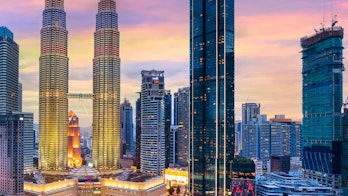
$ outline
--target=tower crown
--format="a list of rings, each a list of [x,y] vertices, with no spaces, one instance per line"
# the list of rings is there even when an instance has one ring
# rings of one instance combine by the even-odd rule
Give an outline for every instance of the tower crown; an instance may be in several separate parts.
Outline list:
[[[98,10],[99,14],[101,12],[116,12],[116,2],[113,0],[101,0],[98,4]]]
[[[45,9],[54,8],[60,9],[64,9],[64,0],[45,0]]]

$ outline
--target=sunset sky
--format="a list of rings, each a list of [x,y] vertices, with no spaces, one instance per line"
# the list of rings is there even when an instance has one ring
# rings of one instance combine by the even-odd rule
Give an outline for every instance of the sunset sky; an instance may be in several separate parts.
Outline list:
[[[323,19],[327,28],[331,24],[332,16],[337,15],[338,24],[348,31],[348,0],[235,0],[235,94],[235,101],[236,119],[241,119],[241,104],[245,102],[254,102],[261,103],[261,113],[267,114],[269,119],[276,114],[284,114],[288,117],[298,120],[302,118],[301,101],[302,97],[301,88],[302,79],[301,72],[301,56],[300,37],[315,34],[314,29],[320,29]],[[189,86],[189,0],[117,0],[117,9],[119,16],[119,29],[121,36],[120,54],[121,58],[121,101],[126,97],[130,100],[135,110],[135,101],[140,90],[141,70],[157,69],[165,71],[165,79],[166,89],[176,92],[178,88]],[[6,26],[14,33],[16,42],[20,45],[20,80],[23,84],[23,112],[33,112],[35,116],[35,123],[38,123],[39,67],[40,45],[40,32],[42,24],[42,12],[44,8],[44,0],[0,0],[0,26]],[[95,29],[95,18],[98,0],[65,0],[65,10],[67,14],[67,28],[69,32],[69,54],[70,62],[69,93],[92,93],[92,83],[93,35]],[[80,118],[81,126],[90,126],[92,121],[92,100],[70,100],[70,107]],[[348,72],[344,71],[344,101],[348,95]],[[346,58],[344,62],[347,67],[348,49],[343,52]],[[343,45],[348,48],[348,42],[345,36]]]

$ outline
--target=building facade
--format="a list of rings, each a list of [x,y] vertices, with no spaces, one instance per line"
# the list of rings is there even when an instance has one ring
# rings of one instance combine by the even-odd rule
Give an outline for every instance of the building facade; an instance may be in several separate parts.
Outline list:
[[[166,159],[165,168],[167,168],[169,167],[169,163],[173,163],[171,161],[171,153],[173,150],[170,145],[171,137],[172,115],[172,95],[170,90],[165,90],[164,93],[164,108],[165,132],[165,138],[166,142],[165,143]]]
[[[81,151],[80,136],[79,118],[78,117],[73,111],[70,111],[68,114],[69,123],[68,132],[68,166],[71,167],[77,167],[82,165]]]
[[[100,0],[98,4],[98,13],[96,17],[96,31],[94,34],[94,48],[93,71],[93,91],[94,95],[93,104],[93,151],[92,155],[93,159],[93,163],[96,168],[104,170],[115,169],[119,168],[121,142],[120,119],[120,68],[119,45],[118,16],[116,12],[116,2],[113,0]]]
[[[166,156],[165,141],[165,121],[164,108],[165,110],[164,101],[164,83],[164,72],[162,71],[150,70],[152,71],[142,71],[141,100],[141,146],[140,150],[141,166],[141,171],[147,173],[158,175],[162,175],[164,171],[165,167]]]
[[[39,84],[40,82],[39,105],[39,167],[44,170],[60,170],[67,167],[67,139],[68,119],[67,115],[68,111],[68,101],[67,97],[68,89],[68,62],[69,60],[67,56],[68,52],[68,33],[66,29],[66,14],[64,10],[64,0],[45,0],[45,9],[43,12],[43,25],[41,31],[41,45],[40,70]]]
[[[140,161],[140,156],[141,150],[140,152],[141,146],[141,100],[139,97],[136,102],[136,154],[134,160],[134,165],[138,168],[136,169],[140,169],[141,159]]]
[[[20,110],[19,109],[18,100],[17,98],[18,94],[18,81],[19,59],[19,48],[17,44],[14,40],[14,36],[12,32],[8,28],[4,27],[0,27],[0,69],[2,70],[0,73],[0,114],[5,114]]]
[[[176,134],[177,138],[176,142],[177,150],[176,155],[177,153],[177,158],[176,163],[182,166],[188,166],[189,154],[189,112],[190,98],[189,100],[190,88],[188,87],[185,88],[180,88],[174,95],[174,125],[178,125],[178,130]]]
[[[234,0],[219,1],[217,0],[210,1],[190,0],[190,87],[190,152],[190,192],[195,195],[225,195],[229,192],[230,166],[234,156],[234,46]]]
[[[6,195],[23,196],[24,194],[23,186],[24,182],[24,167],[25,155],[24,150],[25,144],[24,140],[25,138],[24,133],[28,127],[28,125],[30,129],[30,122],[32,127],[33,118],[32,114],[14,113],[9,113],[6,115],[0,115],[0,181],[0,195]],[[29,125],[27,124],[29,121]]]
[[[124,154],[134,154],[135,152],[135,148],[133,128],[133,108],[130,102],[128,102],[130,101],[125,99],[123,103],[122,103],[120,107],[121,109],[121,135],[122,143],[126,144],[125,145],[125,149],[123,149]]]
[[[302,100],[303,124],[302,136],[303,162],[304,174],[311,178],[320,180],[320,183],[327,185],[333,188],[334,194],[341,194],[341,173],[342,175],[341,165],[343,132],[341,111],[342,105],[342,99],[343,79],[342,72],[344,71],[343,58],[343,48],[342,41],[344,32],[342,27],[335,26],[336,21],[328,28],[323,28],[315,34],[301,39],[302,55],[302,80],[303,78],[302,91],[303,96]]]
[[[260,109],[261,107],[259,103],[245,103],[243,104],[242,105],[242,120],[243,124],[246,124],[251,121],[256,120],[258,114],[259,116],[260,112]]]

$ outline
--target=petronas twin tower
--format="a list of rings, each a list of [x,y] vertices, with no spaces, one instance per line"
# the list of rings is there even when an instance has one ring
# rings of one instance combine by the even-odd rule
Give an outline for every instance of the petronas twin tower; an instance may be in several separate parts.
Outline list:
[[[68,160],[67,155],[68,143],[67,139],[68,129],[68,68],[68,33],[66,29],[66,14],[64,10],[64,0],[45,0],[45,9],[43,12],[43,26],[41,32],[40,80],[39,109],[39,124],[40,128],[39,139],[39,167],[43,170],[53,171],[56,170],[64,170],[67,166]],[[116,4],[114,0],[101,0],[98,4],[98,10],[96,26],[96,31],[94,35],[95,42],[94,47],[95,49],[93,63],[93,153],[93,162],[96,169],[107,170],[119,168],[120,148],[120,80],[119,35],[116,8]]]

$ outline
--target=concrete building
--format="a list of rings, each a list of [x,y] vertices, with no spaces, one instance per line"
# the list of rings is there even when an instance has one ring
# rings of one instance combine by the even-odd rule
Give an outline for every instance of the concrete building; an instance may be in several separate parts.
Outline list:
[[[267,173],[259,178],[257,181],[256,191],[257,196],[276,196],[291,195],[296,196],[294,195],[308,196],[312,195],[315,196],[319,195],[322,196],[326,196],[332,195],[332,188],[330,187],[324,186],[314,180],[303,179],[296,177],[283,173]]]
[[[140,151],[141,167],[141,171],[144,172],[156,175],[162,175],[164,171],[166,158],[165,145],[165,118],[164,111],[165,113],[164,98],[164,93],[165,89],[164,82],[164,72],[162,71],[150,70],[152,71],[142,71],[141,100],[141,142]]]

